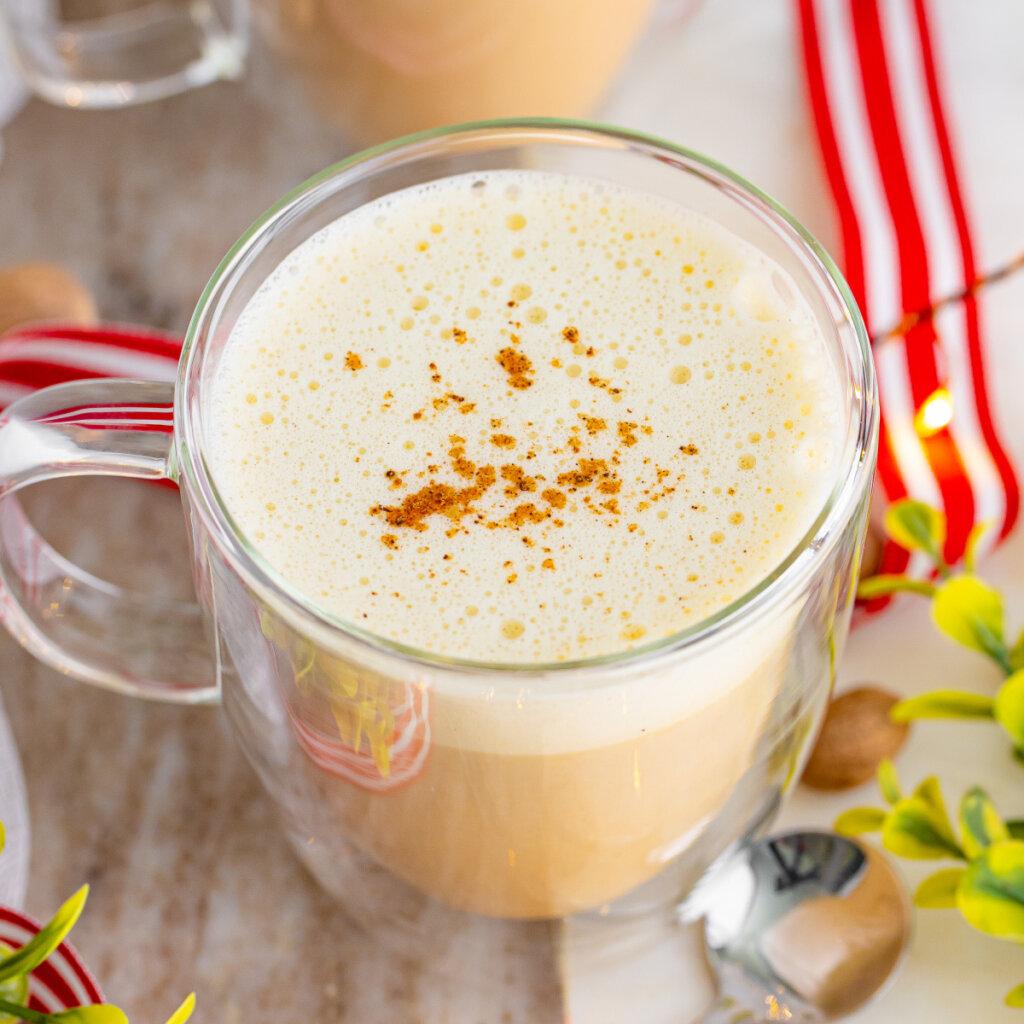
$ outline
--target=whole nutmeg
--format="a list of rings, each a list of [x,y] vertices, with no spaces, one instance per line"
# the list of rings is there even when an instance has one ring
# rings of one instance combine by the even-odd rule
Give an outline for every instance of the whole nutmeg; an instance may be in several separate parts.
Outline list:
[[[54,264],[40,262],[11,265],[0,270],[0,335],[17,326],[40,321],[66,321],[78,324],[92,323],[96,320],[97,312],[95,302],[86,288],[63,268]]]
[[[874,687],[858,687],[833,699],[828,708],[818,737],[801,779],[814,788],[825,790],[841,790],[862,784],[874,776],[881,761],[894,756],[903,746],[909,731],[909,723],[896,723],[889,718],[890,711],[900,700],[895,695]]]

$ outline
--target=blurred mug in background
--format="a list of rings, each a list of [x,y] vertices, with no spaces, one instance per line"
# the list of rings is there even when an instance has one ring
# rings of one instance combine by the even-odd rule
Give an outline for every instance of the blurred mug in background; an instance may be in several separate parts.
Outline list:
[[[0,43],[6,43],[10,59],[22,80],[32,91],[50,102],[76,108],[110,108],[158,99],[223,78],[238,78],[242,73],[248,46],[248,0],[0,0]]]
[[[324,113],[359,144],[370,144],[414,131],[460,122],[514,116],[579,117],[591,113],[648,21],[655,0],[337,0],[252,0],[254,22],[269,43],[304,80],[311,96]]]
[[[366,145],[414,131],[460,122],[515,116],[581,117],[591,113],[649,20],[655,0],[185,0],[0,0],[0,37],[21,80],[36,94],[54,103],[75,108],[110,108],[158,99],[223,78],[239,78],[247,56],[250,10],[268,44],[303,81],[313,102],[356,143]],[[660,24],[681,7],[688,11],[694,0],[662,0],[657,12]]]

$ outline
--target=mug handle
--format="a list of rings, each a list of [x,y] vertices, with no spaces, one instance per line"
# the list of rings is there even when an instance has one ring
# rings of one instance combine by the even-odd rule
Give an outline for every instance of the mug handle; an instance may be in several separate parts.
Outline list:
[[[170,383],[120,379],[96,379],[63,383],[28,394],[7,407],[0,418],[0,620],[28,651],[58,671],[123,693],[181,703],[212,703],[219,699],[216,664],[198,604],[139,594],[100,580],[60,555],[38,534],[11,493],[28,484],[63,477],[85,475],[120,476],[150,480],[175,479],[172,453],[174,385]]]
[[[197,0],[169,3],[164,0],[127,4],[124,11],[84,20],[73,20],[59,15],[59,4],[37,0],[0,0],[0,13],[5,19],[11,56],[22,78],[33,91],[51,103],[77,108],[112,108],[159,99],[220,79],[240,78],[248,49],[248,0]]]

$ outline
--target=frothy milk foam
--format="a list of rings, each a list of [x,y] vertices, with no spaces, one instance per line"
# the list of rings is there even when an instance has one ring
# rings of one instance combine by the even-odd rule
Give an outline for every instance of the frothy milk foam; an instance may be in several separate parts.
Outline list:
[[[841,443],[841,387],[811,314],[780,267],[732,234],[698,215],[638,191],[549,173],[501,171],[454,177],[387,196],[346,215],[298,247],[259,289],[235,326],[216,371],[208,407],[212,473],[232,515],[270,564],[321,608],[371,631],[429,651],[491,662],[558,662],[639,647],[700,621],[753,587],[776,567],[808,531],[835,483]],[[523,701],[432,693],[432,748],[422,778],[382,798],[315,771],[312,783],[355,842],[396,874],[454,905],[505,916],[540,917],[567,913],[617,898],[656,873],[721,805],[748,766],[786,666],[795,612],[791,611],[684,665],[641,672],[627,686],[546,698],[539,683]]]
[[[808,311],[777,292],[778,271],[753,249],[708,221],[645,195],[592,182],[532,172],[500,172],[451,178],[386,197],[347,215],[299,247],[261,288],[236,326],[216,378],[211,407],[215,476],[235,519],[272,565],[320,606],[343,619],[415,647],[487,661],[555,661],[611,653],[666,636],[702,619],[748,590],[774,568],[808,530],[833,484],[838,410],[835,379]]]

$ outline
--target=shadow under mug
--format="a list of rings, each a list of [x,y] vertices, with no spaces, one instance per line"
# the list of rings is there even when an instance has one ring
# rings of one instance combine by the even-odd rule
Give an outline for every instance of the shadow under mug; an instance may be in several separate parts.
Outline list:
[[[258,220],[227,255],[202,295],[188,331],[176,385],[120,379],[61,384],[21,399],[8,409],[0,426],[0,485],[5,495],[25,484],[58,476],[100,474],[175,480],[181,491],[200,606],[156,602],[96,580],[51,551],[10,501],[0,502],[0,610],[9,629],[29,650],[64,673],[136,695],[185,702],[222,702],[235,734],[273,799],[297,852],[354,921],[371,924],[408,951],[429,945],[440,923],[466,912],[522,920],[591,915],[595,920],[632,919],[679,908],[696,879],[731,844],[768,821],[798,770],[828,695],[848,624],[865,525],[877,434],[877,402],[867,337],[852,298],[832,262],[794,220],[763,194],[720,165],[659,139],[586,123],[537,120],[471,124],[408,137],[356,155],[307,181]],[[448,175],[505,167],[569,173],[645,191],[712,218],[771,257],[786,271],[816,320],[842,389],[843,431],[835,485],[806,536],[765,580],[715,615],[675,635],[614,655],[554,664],[489,664],[412,649],[325,614],[273,568],[233,522],[209,470],[206,395],[233,325],[256,290],[292,249],[344,214],[384,194]]]

